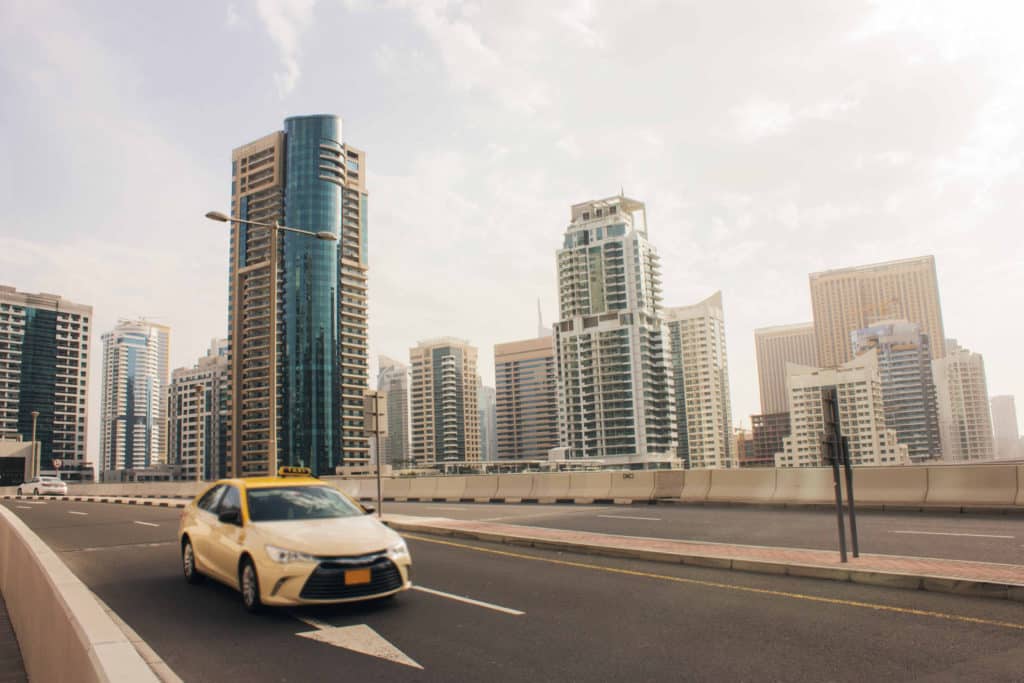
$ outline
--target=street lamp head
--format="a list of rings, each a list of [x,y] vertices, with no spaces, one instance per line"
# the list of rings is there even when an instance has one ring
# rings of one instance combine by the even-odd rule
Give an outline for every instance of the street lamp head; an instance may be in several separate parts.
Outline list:
[[[231,219],[227,215],[221,212],[213,211],[208,211],[204,216],[209,219],[220,222],[227,222]]]
[[[37,418],[39,415],[40,414],[39,411],[31,411],[31,413],[30,413],[33,418]]]
[[[321,240],[328,241],[337,241],[337,236],[333,232],[327,231],[320,231],[316,233],[316,237]]]

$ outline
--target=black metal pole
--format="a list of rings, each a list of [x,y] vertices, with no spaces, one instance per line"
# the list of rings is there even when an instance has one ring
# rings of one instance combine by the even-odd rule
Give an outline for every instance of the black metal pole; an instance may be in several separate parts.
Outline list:
[[[832,465],[837,521],[840,548],[841,562],[846,564],[847,560],[847,551],[845,533],[845,527],[843,513],[842,492],[841,487],[838,461],[839,449],[832,438],[828,444],[833,453],[832,461]]]
[[[844,435],[841,439],[841,445],[846,482],[850,524],[851,545],[853,557],[859,557],[859,544],[856,520],[852,465],[850,460],[849,441]]]

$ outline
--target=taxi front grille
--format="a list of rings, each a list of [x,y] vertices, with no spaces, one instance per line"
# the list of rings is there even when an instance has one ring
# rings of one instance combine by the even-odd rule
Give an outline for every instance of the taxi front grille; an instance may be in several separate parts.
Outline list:
[[[401,573],[393,562],[384,556],[371,562],[358,565],[333,561],[322,561],[308,578],[300,594],[301,599],[318,600],[337,600],[370,596],[399,589],[402,585]],[[370,568],[371,578],[369,583],[349,585],[345,584],[345,572],[350,570]]]

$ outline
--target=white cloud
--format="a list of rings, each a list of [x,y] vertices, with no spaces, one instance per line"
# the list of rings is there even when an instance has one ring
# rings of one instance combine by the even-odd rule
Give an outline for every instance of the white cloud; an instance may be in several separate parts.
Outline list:
[[[282,70],[274,75],[275,83],[282,98],[290,93],[295,87],[301,74],[299,63],[299,45],[303,34],[311,23],[316,0],[258,0],[257,5],[258,14],[264,26],[278,50],[281,61]]]

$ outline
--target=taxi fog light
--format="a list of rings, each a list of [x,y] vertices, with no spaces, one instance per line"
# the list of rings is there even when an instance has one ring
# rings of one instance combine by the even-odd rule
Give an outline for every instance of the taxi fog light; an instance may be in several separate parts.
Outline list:
[[[311,562],[315,561],[314,556],[300,552],[286,549],[266,544],[265,549],[269,558],[273,561],[278,563],[303,562]]]

